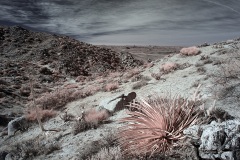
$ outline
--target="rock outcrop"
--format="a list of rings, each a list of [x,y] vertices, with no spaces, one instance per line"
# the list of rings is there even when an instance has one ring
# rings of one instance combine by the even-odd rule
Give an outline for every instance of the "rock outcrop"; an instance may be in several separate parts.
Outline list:
[[[194,142],[195,144],[199,145],[198,149],[199,153],[199,156],[204,159],[211,159],[232,160],[239,160],[240,158],[240,120],[234,119],[236,120],[232,120],[221,122],[223,123],[218,123],[214,121],[210,124],[206,125],[195,125],[185,130],[184,129],[184,134],[191,138]]]

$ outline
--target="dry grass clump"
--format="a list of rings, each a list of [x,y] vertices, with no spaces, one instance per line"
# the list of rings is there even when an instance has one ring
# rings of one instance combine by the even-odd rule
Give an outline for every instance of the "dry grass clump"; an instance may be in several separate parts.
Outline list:
[[[87,89],[89,88],[74,91],[71,95],[68,96],[70,96],[72,100],[74,100],[87,97],[92,95],[98,91],[99,89],[91,87],[92,88]]]
[[[134,76],[135,75],[139,74],[141,71],[139,68],[135,68],[133,69],[128,71],[126,75],[125,76],[126,79],[128,79]]]
[[[80,121],[76,121],[76,122],[73,127],[72,134],[75,135],[79,133],[90,129],[93,128],[93,125],[86,122],[82,120]]]
[[[100,77],[97,79],[97,83],[105,83],[106,81],[107,80],[102,77]]]
[[[47,109],[43,109],[38,107],[39,108],[34,109],[32,108],[26,111],[25,116],[26,119],[30,121],[36,121],[37,119],[37,113],[40,119],[41,120],[45,120],[56,116],[57,115],[57,111],[54,111],[52,108],[51,110]],[[37,109],[38,111],[35,110]]]
[[[79,76],[75,79],[77,83],[78,82],[84,82],[85,81],[87,77],[85,76],[79,75],[81,76]]]
[[[151,75],[154,79],[159,80],[161,79],[162,73],[152,73]]]
[[[195,67],[201,67],[205,65],[204,62],[197,62],[195,65]]]
[[[79,84],[68,84],[64,86],[65,89],[69,89],[78,88],[79,86]]]
[[[19,88],[20,94],[22,96],[28,97],[29,96],[31,91],[29,86],[21,86],[20,90]]]
[[[108,83],[105,87],[105,91],[107,91],[107,92],[115,90],[119,88],[119,83],[117,82],[113,82],[115,83]]]
[[[67,103],[75,100],[80,98],[84,98],[90,96],[94,94],[102,89],[101,86],[88,86],[84,88],[80,89],[74,88],[77,86],[73,85],[73,86],[70,85],[65,88],[59,89],[56,90],[51,92],[47,92],[43,94],[35,100],[36,105],[40,106],[41,108],[48,109],[58,109],[64,107]],[[30,108],[33,104],[29,104]]]
[[[197,69],[197,73],[198,71],[201,75],[202,74],[206,73],[206,68],[204,67],[198,67]]]
[[[71,100],[71,101],[82,98],[85,98],[94,94],[102,89],[101,86],[89,86],[85,87],[86,88],[76,90],[70,95],[69,96]]]
[[[132,89],[140,89],[142,87],[147,85],[148,83],[148,81],[144,80],[140,80],[142,81],[136,82],[137,83],[133,84]]]
[[[139,74],[137,75],[136,75],[131,78],[131,82],[135,82],[141,80],[141,78],[144,76]]]
[[[121,151],[119,146],[115,146],[111,147],[105,147],[101,149],[98,153],[94,155],[90,158],[87,160],[122,160],[124,159],[121,153]]]
[[[199,49],[195,46],[191,46],[193,47],[183,48],[181,49],[180,52],[182,55],[190,56],[197,55],[201,52],[200,49]]]
[[[67,113],[67,111],[62,115],[60,115],[60,117],[64,122],[71,121],[75,120],[75,116],[73,114],[69,113]]]
[[[214,103],[208,108],[204,108],[204,107],[203,105],[203,110],[206,118],[205,119],[206,123],[208,124],[213,121],[218,121],[216,122],[220,123],[227,120],[234,119],[234,117],[228,114],[229,113],[224,110],[220,108],[217,108],[215,105],[216,100],[215,102],[214,100]]]
[[[83,91],[83,95],[85,95],[85,97],[89,96],[94,94],[102,89],[101,86],[88,86],[84,88]]]
[[[160,70],[161,71],[166,74],[167,73],[171,72],[177,69],[179,65],[177,63],[171,62],[167,62],[163,64],[162,63]]]
[[[83,131],[85,131],[92,128],[97,128],[99,125],[104,123],[110,116],[110,114],[106,109],[98,110],[96,108],[92,108],[83,113],[81,119],[75,123],[74,127],[73,128],[73,134],[75,135]]]
[[[108,133],[106,134],[102,134],[102,138],[98,140],[92,142],[86,146],[85,145],[85,150],[83,154],[79,155],[81,157],[77,157],[80,159],[93,160],[91,159],[98,160],[111,160],[120,159],[122,154],[121,153],[120,149],[117,145],[116,136],[116,134],[114,130],[109,128],[105,133]]]
[[[114,78],[121,77],[123,73],[117,72],[111,72],[109,75],[110,78]]]
[[[136,75],[131,78],[131,82],[134,82],[142,80],[149,81],[151,80],[151,78],[147,76],[144,76],[140,74]]]
[[[129,107],[135,108],[135,111],[129,111],[128,114],[129,116],[121,121],[128,123],[127,126],[123,126],[118,136],[119,138],[119,142],[124,154],[129,155],[137,156],[142,155],[146,155],[151,157],[153,154],[162,153],[164,154],[171,149],[174,144],[180,140],[184,138],[183,131],[186,128],[198,122],[198,118],[201,113],[199,108],[196,108],[194,101],[190,103],[188,100],[180,97],[177,97],[173,99],[162,97],[157,97],[146,101],[148,100],[142,100],[139,102],[132,103]]]
[[[110,115],[108,111],[106,109],[98,110],[96,108],[92,108],[92,109],[87,110],[84,114],[83,118],[85,122],[92,124],[97,125],[110,117]]]
[[[38,105],[45,109],[56,109],[60,108],[64,106],[69,102],[73,100],[71,99],[70,95],[75,91],[72,89],[57,89],[57,90],[50,92],[45,93],[40,96],[42,97],[37,98],[35,101],[36,105]],[[32,106],[32,104],[29,105]]]
[[[146,68],[150,68],[154,66],[154,63],[150,62],[151,63],[147,62],[144,62],[143,67]]]
[[[184,63],[182,64],[178,64],[177,70],[178,69],[182,70],[187,68],[191,66],[192,65],[188,63]]]
[[[43,155],[47,155],[57,150],[60,150],[60,144],[55,142],[55,141],[45,139],[44,137],[36,137],[36,138],[21,142],[20,142],[16,145],[11,147],[11,150],[8,152],[13,156],[10,158],[15,159],[36,159],[38,155],[39,156]]]
[[[221,64],[218,65],[218,70],[211,75],[212,78],[213,76],[212,82],[214,85],[210,88],[212,93],[215,98],[220,100],[227,104],[231,104],[234,106],[238,106],[240,105],[239,101],[240,93],[239,81],[240,77],[240,69],[239,71],[240,65],[240,53],[238,49],[237,51],[229,53],[229,50],[228,53],[228,57],[223,60],[221,60]]]

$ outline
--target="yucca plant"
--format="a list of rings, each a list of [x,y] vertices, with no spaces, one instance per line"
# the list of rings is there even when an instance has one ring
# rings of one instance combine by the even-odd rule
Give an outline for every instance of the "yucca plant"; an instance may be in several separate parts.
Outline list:
[[[124,154],[128,155],[141,156],[139,155],[151,156],[157,153],[167,153],[174,144],[181,139],[184,138],[183,130],[191,125],[196,124],[201,113],[200,109],[195,104],[195,97],[192,102],[180,97],[170,98],[160,97],[156,97],[148,100],[141,99],[140,102],[134,102],[130,104],[130,108],[132,108],[132,111],[128,111],[128,116],[120,121],[123,122],[127,122],[127,126],[123,126],[120,130],[118,137],[119,142],[122,150]]]

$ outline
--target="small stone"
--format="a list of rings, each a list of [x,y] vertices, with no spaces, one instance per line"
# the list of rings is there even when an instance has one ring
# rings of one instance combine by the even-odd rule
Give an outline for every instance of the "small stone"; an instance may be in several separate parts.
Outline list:
[[[234,160],[233,153],[234,152],[229,152],[231,151],[227,152],[224,152],[222,153],[220,158],[223,160]]]

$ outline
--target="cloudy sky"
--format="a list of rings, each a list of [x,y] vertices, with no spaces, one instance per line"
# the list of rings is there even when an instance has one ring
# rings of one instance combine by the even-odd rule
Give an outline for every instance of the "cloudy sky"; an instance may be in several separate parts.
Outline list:
[[[240,37],[240,0],[160,0],[95,0],[20,0],[0,0],[0,25],[19,25],[31,28],[38,31],[43,31],[71,36],[80,40],[95,44],[122,44],[151,45],[189,45],[200,44],[204,42],[215,42]]]

